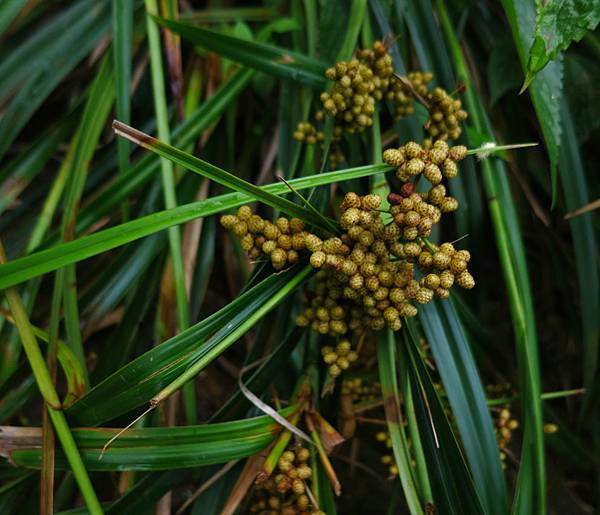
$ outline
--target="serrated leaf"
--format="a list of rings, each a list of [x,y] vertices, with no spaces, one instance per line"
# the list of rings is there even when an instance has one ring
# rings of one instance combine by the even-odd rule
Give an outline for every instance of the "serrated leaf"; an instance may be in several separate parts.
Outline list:
[[[561,51],[566,50],[573,41],[580,41],[588,30],[594,30],[600,21],[600,2],[587,0],[548,0],[544,2],[537,1],[537,15],[535,31],[535,38],[530,49],[525,87],[531,82],[538,72],[542,70],[550,61],[555,59]]]

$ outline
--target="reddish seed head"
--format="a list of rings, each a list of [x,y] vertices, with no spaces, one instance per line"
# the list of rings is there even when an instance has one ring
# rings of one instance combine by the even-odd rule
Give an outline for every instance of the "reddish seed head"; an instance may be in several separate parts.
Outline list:
[[[388,202],[392,205],[396,205],[397,204],[401,201],[403,197],[400,194],[392,192],[388,194],[387,198]]]
[[[401,195],[404,197],[409,197],[411,196],[415,189],[415,184],[412,182],[407,182],[402,185],[401,190]]]

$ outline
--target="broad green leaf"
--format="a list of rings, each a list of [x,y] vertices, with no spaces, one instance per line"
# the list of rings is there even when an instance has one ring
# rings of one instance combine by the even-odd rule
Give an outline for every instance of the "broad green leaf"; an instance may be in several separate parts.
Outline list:
[[[479,499],[471,476],[431,378],[417,349],[418,343],[408,338],[406,346],[400,348],[405,360],[411,363],[409,367],[409,376],[411,380],[411,388],[425,456],[431,484],[435,508],[439,513],[474,514],[487,513]]]
[[[487,513],[504,514],[508,511],[506,488],[495,433],[480,378],[465,334],[451,303],[437,301],[419,308],[419,317],[450,402],[475,485]]]
[[[552,205],[556,203],[557,187],[557,167],[562,131],[562,123],[560,115],[560,102],[562,95],[562,60],[559,58],[546,66],[544,70],[538,72],[536,80],[529,86],[529,91],[542,131],[550,160],[550,172],[552,188]],[[526,70],[527,62],[527,48],[532,43],[535,20],[535,9],[532,0],[501,0],[512,30],[513,36],[523,69]]]
[[[504,165],[498,158],[489,158],[481,162],[482,175],[502,269],[509,300],[514,331],[524,418],[525,428],[522,449],[522,461],[531,468],[522,467],[519,473],[517,487],[518,491],[527,493],[518,497],[515,506],[516,513],[525,514],[534,505],[536,512],[546,513],[546,480],[540,370],[535,319],[530,281],[521,231]],[[451,54],[461,80],[466,85],[466,102],[473,124],[478,132],[490,134],[490,141],[495,141],[489,120],[474,89],[460,45],[443,3],[439,2],[438,13],[451,50]]]
[[[548,0],[543,2],[538,0],[535,33],[535,38],[529,52],[529,58],[527,66],[527,74],[524,87],[528,86],[537,74],[541,70],[552,60],[556,59],[559,53],[567,49],[573,41],[580,41],[587,32],[595,29],[600,21],[600,3],[588,0]]]
[[[231,193],[180,206],[176,208],[155,213],[97,233],[20,258],[0,266],[0,290],[57,269],[71,263],[77,262],[119,246],[160,231],[175,224],[180,224],[198,218],[222,212],[254,201],[252,197],[239,193]],[[295,179],[288,182],[296,189],[300,190],[333,183],[342,180],[348,180],[387,172],[392,169],[385,165],[373,165],[331,172]],[[289,190],[285,184],[278,183],[261,187],[261,190],[278,195],[289,193]]]

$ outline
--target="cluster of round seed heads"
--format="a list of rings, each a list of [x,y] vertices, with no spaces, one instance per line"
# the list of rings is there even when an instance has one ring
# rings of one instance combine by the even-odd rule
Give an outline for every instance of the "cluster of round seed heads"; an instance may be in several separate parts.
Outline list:
[[[438,87],[429,93],[426,98],[429,106],[430,117],[425,127],[434,140],[455,140],[459,138],[461,133],[461,124],[468,116],[467,112],[462,108],[461,100],[454,99],[443,89]]]
[[[421,97],[425,97],[428,93],[428,83],[433,79],[433,75],[429,72],[425,72],[415,71],[408,74],[407,78],[410,82],[412,89],[408,87],[399,80],[395,80],[391,82],[391,86],[386,95],[387,99],[393,103],[394,107],[394,118],[398,120],[414,113],[414,92],[418,93]]]
[[[421,174],[433,185],[440,184],[444,178],[451,179],[457,176],[458,172],[457,163],[467,157],[467,148],[461,145],[450,147],[444,140],[436,140],[428,150],[412,140],[399,148],[386,149],[383,154],[383,159],[386,164],[397,168],[396,175],[399,180],[406,182],[417,179]]]
[[[310,452],[307,448],[301,447],[294,450],[289,445],[287,450],[283,452],[278,461],[274,477],[257,484],[253,492],[252,502],[249,509],[250,513],[259,513],[263,515],[297,515],[301,514],[312,515],[326,515],[313,506],[307,493],[307,487],[312,479],[312,471],[308,463]]]
[[[375,381],[369,382],[360,377],[356,377],[349,379],[345,379],[342,384],[342,395],[346,395],[351,397],[353,403],[356,403],[372,401],[381,397],[381,388],[380,383]]]
[[[294,139],[298,141],[303,142],[310,144],[315,144],[315,143],[324,141],[324,134],[322,131],[318,131],[312,123],[308,122],[299,122],[296,130],[293,134]]]
[[[324,362],[328,365],[328,372],[334,378],[340,375],[342,371],[348,369],[350,365],[358,359],[358,355],[356,351],[352,350],[351,344],[349,340],[345,339],[339,342],[335,348],[330,346],[324,346],[321,350]]]
[[[256,259],[262,256],[268,256],[276,270],[282,269],[286,264],[291,265],[297,262],[299,258],[299,252],[305,248],[305,240],[308,234],[304,229],[304,224],[301,220],[296,218],[288,219],[284,217],[280,217],[273,223],[255,214],[249,206],[241,206],[238,210],[237,215],[225,215],[220,218],[221,225],[232,232],[239,238],[242,249],[247,252],[252,259]]]
[[[387,51],[387,47],[380,41],[376,41],[372,49],[358,50],[355,60],[339,62],[333,67],[326,70],[325,76],[334,82],[331,92],[323,92],[320,97],[323,105],[323,112],[317,114],[317,119],[323,119],[325,114],[335,117],[336,126],[343,131],[350,133],[363,130],[374,122],[372,117],[376,109],[376,102],[382,99],[384,93],[388,88],[393,71],[391,57]]]
[[[296,322],[298,326],[305,327],[311,327],[314,331],[324,335],[328,334],[334,336],[345,334],[348,330],[348,326],[346,321],[347,315],[347,307],[340,300],[340,293],[335,284],[323,271],[317,272],[315,296],[310,301],[310,305],[297,317]]]
[[[392,453],[387,453],[381,456],[381,462],[388,466],[388,470],[390,477],[394,477],[398,475],[399,470],[394,457]],[[376,440],[384,444],[388,450],[392,448],[392,443],[391,438],[389,433],[384,431],[376,433]]]
[[[519,427],[519,423],[517,419],[513,417],[510,404],[505,404],[492,410],[492,416],[501,459],[504,468],[506,456],[506,451],[512,439],[513,431]],[[505,397],[511,395],[511,389],[510,384],[498,384],[496,385],[488,385],[486,389],[489,395],[493,397]]]

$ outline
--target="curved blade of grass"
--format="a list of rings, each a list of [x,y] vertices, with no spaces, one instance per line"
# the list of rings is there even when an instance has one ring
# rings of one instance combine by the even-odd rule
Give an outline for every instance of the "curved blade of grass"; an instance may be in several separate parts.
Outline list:
[[[169,160],[222,185],[239,192],[244,193],[270,206],[300,219],[325,231],[330,232],[337,228],[334,224],[322,215],[292,202],[284,198],[279,197],[224,170],[148,135],[118,121],[113,121],[113,128],[117,134]]]
[[[460,323],[451,303],[445,302],[436,302],[423,306],[419,311],[419,318],[432,351],[436,364],[449,399],[477,490],[487,513],[505,514],[508,510],[506,487],[494,430],[484,392],[470,348]]]
[[[528,89],[549,151],[559,147],[558,151],[554,150],[554,160],[558,159],[558,168],[567,209],[570,211],[589,203],[589,191],[570,112],[563,98],[558,103],[556,99],[557,89],[561,85],[562,71],[559,63],[553,62],[538,74]],[[597,247],[592,215],[588,214],[572,219],[569,223],[571,230],[575,249],[582,315],[584,343],[583,363],[584,373],[584,384],[588,392],[592,392],[592,382],[597,367],[598,351],[597,329],[600,323],[599,283],[596,253]],[[535,9],[532,3],[504,0],[503,5],[512,29],[513,36],[523,69],[527,67],[528,51],[534,36],[535,20]],[[553,153],[549,152],[552,161]]]
[[[278,274],[272,275],[214,314],[130,362],[103,381],[67,410],[68,417],[82,425],[97,425],[113,418],[147,402],[160,391],[198,363],[208,364],[217,355],[235,341],[237,334],[261,313],[268,309],[268,305],[284,295],[303,277],[294,277],[295,269]]]
[[[34,71],[27,69],[27,74],[17,93],[3,114],[0,124],[0,158],[4,155],[21,130],[48,96],[81,59],[92,50],[100,38],[109,30],[109,14],[104,1],[92,6],[84,2],[87,6],[83,15],[64,31],[60,40],[60,46],[43,61],[43,65]],[[39,56],[35,56],[34,63],[42,60]],[[3,76],[1,71],[3,67],[0,67],[0,76]]]
[[[131,76],[133,19],[134,0],[112,0],[113,56],[115,75],[116,117],[130,124],[131,98],[130,90]],[[119,172],[126,175],[129,167],[129,144],[126,140],[118,139],[117,144]],[[128,208],[126,203],[123,203],[123,218],[128,219]]]
[[[245,382],[245,386],[258,396],[276,379],[278,373],[283,370],[282,364],[289,356],[300,340],[303,330],[298,327],[294,327],[275,349],[271,352],[268,358]],[[252,405],[238,388],[225,404],[211,417],[210,421],[218,421],[225,420],[242,415]]]
[[[424,514],[423,506],[425,502],[420,497],[418,493],[411,463],[410,451],[403,423],[400,405],[400,393],[398,389],[394,338],[390,331],[382,331],[378,341],[377,354],[380,380],[388,429],[391,437],[394,455],[399,471],[399,477],[411,515]]]
[[[48,413],[67,458],[68,463],[75,477],[87,506],[91,514],[101,514],[102,510],[95,492],[63,412],[54,408],[60,405],[60,401],[41,352],[25,309],[21,301],[18,293],[13,287],[5,292],[8,303],[14,317],[17,328],[21,337],[22,344],[33,372],[38,387],[45,401]],[[0,262],[5,262],[6,258],[2,244],[0,242]]]
[[[524,439],[522,449],[522,462],[532,469],[523,468],[519,474],[515,509],[519,513],[546,512],[546,491],[543,423],[541,401],[541,384],[533,303],[530,284],[521,233],[503,163],[497,157],[481,161],[482,173],[504,277],[506,282],[514,328],[525,419]],[[490,124],[473,87],[463,54],[443,2],[438,0],[437,5],[441,23],[449,43],[451,54],[460,78],[466,86],[465,97],[473,125],[479,133],[492,135]],[[490,141],[496,140],[490,136]]]
[[[75,235],[74,231],[77,213],[87,176],[88,169],[110,110],[114,100],[114,90],[111,86],[114,80],[112,61],[105,55],[91,88],[81,119],[78,135],[73,142],[75,152],[68,174],[68,179],[65,195],[63,216],[61,226],[61,240],[68,241],[74,239]],[[86,384],[88,380],[80,328],[76,273],[74,263],[57,272],[55,284],[55,290],[58,299],[61,291],[64,308],[65,325],[68,343],[81,363]],[[60,311],[59,306],[52,306],[56,314]],[[51,342],[50,347],[52,353],[53,344]]]
[[[324,72],[327,65],[315,59],[293,51],[264,43],[241,39],[173,20],[155,17],[156,22],[160,25],[169,29],[195,44],[229,59],[275,76],[301,82],[317,89],[323,89],[325,82]]]
[[[9,26],[27,2],[27,0],[5,0],[0,7],[0,35]]]
[[[231,193],[152,214],[103,231],[20,258],[0,266],[0,290],[67,265],[93,256],[105,251],[155,233],[176,224],[180,224],[193,219],[214,214],[252,202],[253,198],[241,193]],[[384,173],[393,169],[385,165],[373,165],[308,176],[288,181],[298,190],[329,184],[342,180],[346,180]],[[290,192],[285,184],[274,183],[259,188],[269,193],[279,195]]]
[[[90,202],[79,214],[76,229],[78,233],[86,230],[126,198],[141,188],[156,172],[159,168],[159,158],[151,154],[147,154],[129,168],[128,172],[119,176],[112,184]],[[180,125],[174,129],[172,134],[175,144],[184,148],[193,143],[201,133],[215,123],[226,109],[237,97],[246,86],[254,74],[254,70],[242,69],[234,73],[209,99],[204,102]],[[50,238],[50,243],[54,243],[57,238]]]
[[[401,350],[410,362],[409,375],[412,385],[412,393],[430,478],[436,511],[441,513],[474,514],[486,513],[477,494],[472,477],[468,469],[432,381],[417,349],[417,344],[409,337],[405,348]]]

